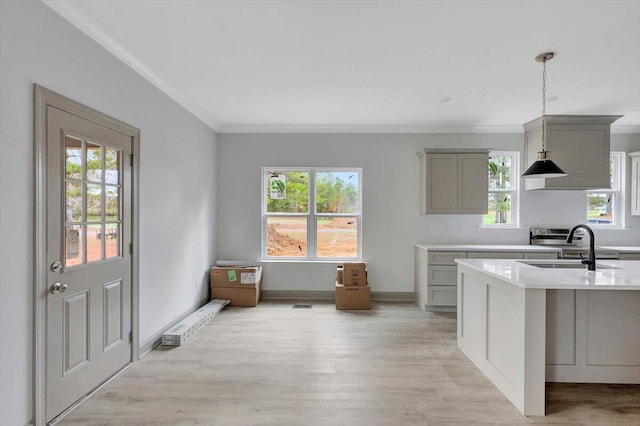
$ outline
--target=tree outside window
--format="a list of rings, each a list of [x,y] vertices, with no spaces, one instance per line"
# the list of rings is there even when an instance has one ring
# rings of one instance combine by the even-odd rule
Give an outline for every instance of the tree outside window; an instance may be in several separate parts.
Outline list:
[[[488,196],[488,213],[483,216],[483,225],[488,226],[510,226],[515,225],[515,221],[517,205],[517,152],[496,152],[490,152],[488,164],[489,183]]]

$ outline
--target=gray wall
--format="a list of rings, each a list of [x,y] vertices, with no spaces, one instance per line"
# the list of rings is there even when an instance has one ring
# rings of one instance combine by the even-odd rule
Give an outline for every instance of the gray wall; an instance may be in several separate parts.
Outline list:
[[[260,175],[262,166],[326,166],[363,168],[363,258],[369,262],[369,280],[374,291],[413,292],[413,244],[417,242],[436,244],[462,243],[499,244],[528,244],[528,227],[538,225],[572,225],[584,222],[586,213],[586,195],[584,191],[521,191],[521,215],[520,228],[512,229],[481,228],[481,215],[419,215],[419,161],[416,154],[421,148],[471,147],[523,151],[523,135],[517,134],[282,134],[224,134],[219,136],[218,243],[220,259],[257,261],[261,256],[261,212]],[[332,291],[335,270],[334,265],[305,263],[271,263],[265,270],[263,287],[267,290],[303,290]],[[627,205],[627,230],[596,230],[597,244],[640,245],[640,216],[630,216]],[[640,134],[630,135],[612,135],[612,150],[629,151],[640,150]],[[627,155],[627,195],[630,187],[630,160]]]
[[[207,295],[207,269],[216,257],[215,251],[217,135],[210,129],[43,4],[35,1],[0,1],[0,190],[0,421],[2,425],[26,424],[31,418],[32,334],[33,242],[33,125],[32,84],[37,83],[115,117],[141,129],[140,188],[140,321],[141,341],[147,339]]]

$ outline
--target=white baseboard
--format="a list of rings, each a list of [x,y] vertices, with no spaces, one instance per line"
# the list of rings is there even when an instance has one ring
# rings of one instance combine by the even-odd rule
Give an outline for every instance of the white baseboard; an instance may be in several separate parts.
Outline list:
[[[139,349],[140,359],[150,352],[152,350],[161,343],[162,339],[162,334],[167,330],[175,325],[184,319],[203,306],[210,302],[210,300],[207,296],[207,298],[203,299],[195,305],[186,311],[180,316],[164,326],[157,332],[149,338],[142,343],[140,345]]]
[[[335,300],[335,291],[320,291],[298,290],[262,290],[261,295],[262,299],[271,301],[282,300],[314,300],[331,301]],[[378,302],[415,302],[415,296],[414,292],[372,292],[371,299]]]

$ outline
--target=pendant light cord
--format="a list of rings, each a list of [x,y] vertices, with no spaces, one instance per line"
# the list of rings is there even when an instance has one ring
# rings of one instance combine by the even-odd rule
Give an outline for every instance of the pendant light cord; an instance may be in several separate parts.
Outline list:
[[[545,121],[546,108],[546,58],[543,62],[543,66],[542,97],[542,151],[546,153],[546,119]]]

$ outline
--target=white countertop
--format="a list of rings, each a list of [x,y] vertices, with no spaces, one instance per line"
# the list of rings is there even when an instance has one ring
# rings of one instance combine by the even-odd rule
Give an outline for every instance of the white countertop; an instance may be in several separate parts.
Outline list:
[[[569,269],[541,268],[521,262],[550,263],[580,263],[579,261],[569,260],[530,260],[522,261],[502,259],[455,259],[456,263],[497,278],[523,288],[556,289],[609,290],[640,290],[640,261],[630,260],[625,261],[611,260],[597,260],[596,265],[596,271],[589,271],[585,269]],[[605,267],[612,267],[612,269],[605,269]]]
[[[600,248],[610,250],[617,251],[621,253],[640,253],[640,246],[598,246],[598,248]]]
[[[552,247],[539,245],[486,245],[468,244],[446,245],[434,245],[423,243],[418,243],[414,246],[428,250],[441,251],[499,251],[528,252],[558,252],[561,250],[556,247]]]

